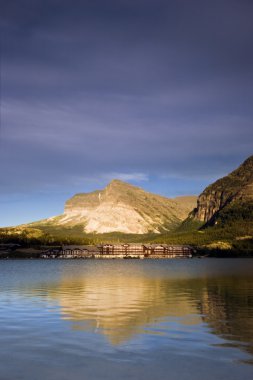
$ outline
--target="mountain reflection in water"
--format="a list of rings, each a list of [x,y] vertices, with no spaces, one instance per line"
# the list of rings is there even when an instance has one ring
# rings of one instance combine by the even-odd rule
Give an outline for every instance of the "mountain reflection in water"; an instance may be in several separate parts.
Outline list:
[[[36,282],[29,289],[25,286],[20,289],[26,296],[39,297],[59,305],[62,319],[70,321],[73,329],[86,330],[105,335],[109,342],[114,345],[120,345],[139,334],[173,334],[173,323],[175,322],[183,326],[197,326],[206,322],[211,332],[221,337],[232,345],[245,349],[248,353],[253,354],[253,281],[252,274],[253,264],[252,260],[214,260],[190,260],[178,262],[172,260],[161,262],[123,262],[117,261],[89,263],[80,262],[64,263],[57,280]],[[167,324],[165,329],[155,327],[164,320]]]
[[[192,303],[186,289],[178,289],[178,284],[164,279],[146,278],[135,273],[131,275],[117,274],[115,275],[109,271],[98,277],[87,276],[70,279],[63,276],[62,281],[58,284],[51,284],[47,289],[48,295],[57,301],[61,308],[62,317],[73,322],[73,328],[80,329],[91,329],[106,335],[112,344],[119,344],[124,341],[129,339],[134,335],[143,332],[143,327],[156,321],[166,317],[175,318],[180,318],[181,323],[190,324],[197,324],[201,322],[196,305]]]

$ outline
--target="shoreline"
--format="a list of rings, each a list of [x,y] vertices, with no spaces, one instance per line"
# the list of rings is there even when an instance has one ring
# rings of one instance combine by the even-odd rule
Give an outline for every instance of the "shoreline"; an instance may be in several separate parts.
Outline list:
[[[253,258],[253,249],[236,249],[235,247],[223,246],[200,246],[194,245],[180,244],[128,243],[109,243],[82,245],[78,244],[65,245],[60,243],[52,245],[34,244],[28,243],[24,244],[10,242],[6,243],[0,243],[0,260],[7,259],[43,259],[47,260],[60,259],[95,259],[99,260],[104,259],[161,259],[204,258]]]
[[[24,247],[11,251],[0,251],[0,260],[18,260],[16,259],[25,260],[29,259],[36,260],[113,260],[117,259],[126,260],[159,260],[182,259],[192,259],[196,258],[200,259],[209,258],[253,258],[253,251],[249,251],[221,250],[217,249],[213,250],[194,247],[192,253],[188,253],[184,255],[153,254],[146,255],[142,253],[133,253],[129,252],[128,254],[102,254],[95,250],[92,252],[83,256],[67,255],[53,255],[45,256],[45,251],[42,249],[37,247],[33,247]],[[94,245],[93,248],[97,248]]]

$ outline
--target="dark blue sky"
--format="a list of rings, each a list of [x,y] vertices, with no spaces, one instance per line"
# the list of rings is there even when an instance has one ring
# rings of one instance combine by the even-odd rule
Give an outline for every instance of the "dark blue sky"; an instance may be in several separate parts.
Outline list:
[[[76,192],[89,191],[102,187],[113,178],[121,178],[151,191],[169,196],[200,193],[207,184],[231,171],[253,152],[253,127],[253,2],[249,0],[106,0],[75,1],[63,0],[12,0],[1,4],[1,114],[0,167],[1,173],[0,204],[1,208],[0,225],[17,224],[61,213],[65,199]]]

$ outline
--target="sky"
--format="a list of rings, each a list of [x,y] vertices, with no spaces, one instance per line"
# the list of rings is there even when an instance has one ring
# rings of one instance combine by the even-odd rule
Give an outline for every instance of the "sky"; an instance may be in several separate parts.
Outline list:
[[[0,226],[15,225],[63,213],[65,200],[77,192],[87,192],[104,187],[113,178],[122,179],[150,191],[171,197],[186,194],[198,194],[210,183],[233,170],[253,152],[253,2],[249,0],[73,0],[11,0],[1,4],[1,118],[0,141]]]

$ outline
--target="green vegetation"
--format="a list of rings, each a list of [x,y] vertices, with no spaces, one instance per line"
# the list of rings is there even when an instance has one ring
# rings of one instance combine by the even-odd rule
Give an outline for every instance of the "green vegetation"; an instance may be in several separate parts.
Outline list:
[[[238,168],[228,175],[222,178],[205,188],[198,198],[197,206],[190,214],[188,218],[191,220],[196,220],[203,221],[209,225],[214,225],[219,217],[220,212],[227,208],[231,204],[233,204],[238,201],[240,203],[249,202],[253,200],[253,156],[251,156],[241,165]]]
[[[219,212],[216,217],[212,220],[212,224],[228,228],[232,228],[236,225],[241,227],[239,228],[244,228],[245,232],[250,226],[252,229],[253,221],[253,200],[245,202],[235,201],[231,203]]]
[[[247,183],[252,181],[253,173],[253,155],[247,159],[235,170],[231,173],[224,177],[219,179],[215,182],[207,187],[204,191],[206,193],[211,192],[224,191],[232,196],[236,195],[238,191],[242,189]]]
[[[218,217],[213,226],[203,228],[200,223],[185,221],[180,227],[173,231],[168,233],[156,234],[155,233],[142,235],[136,234],[126,234],[117,232],[104,234],[84,234],[82,225],[70,227],[43,225],[39,228],[28,227],[23,227],[0,229],[0,239],[2,243],[10,242],[18,243],[24,246],[72,244],[91,244],[128,242],[135,243],[158,243],[177,244],[192,245],[200,252],[204,254],[224,255],[233,253],[247,255],[253,254],[253,202],[246,202],[242,204],[236,202],[220,212]]]
[[[253,181],[252,177],[253,167],[253,156],[251,156],[237,169],[227,176],[217,181],[206,188],[199,198],[197,208],[192,211],[187,219],[182,222],[183,215],[187,215],[186,210],[190,210],[195,201],[195,197],[182,197],[172,200],[153,194],[148,193],[141,189],[117,180],[113,181],[103,190],[87,194],[77,194],[67,202],[65,209],[72,211],[76,207],[81,210],[92,205],[96,206],[105,199],[115,205],[119,202],[130,206],[142,216],[149,216],[150,220],[160,220],[160,233],[130,234],[115,232],[101,234],[84,232],[84,222],[74,218],[70,223],[61,223],[63,216],[56,217],[26,225],[16,227],[0,229],[0,242],[5,243],[17,243],[25,247],[33,247],[42,245],[80,244],[121,243],[127,242],[136,243],[158,243],[192,245],[199,253],[211,255],[253,255]],[[201,222],[194,215],[198,215],[198,208],[202,208],[205,213],[211,210],[207,223]]]

